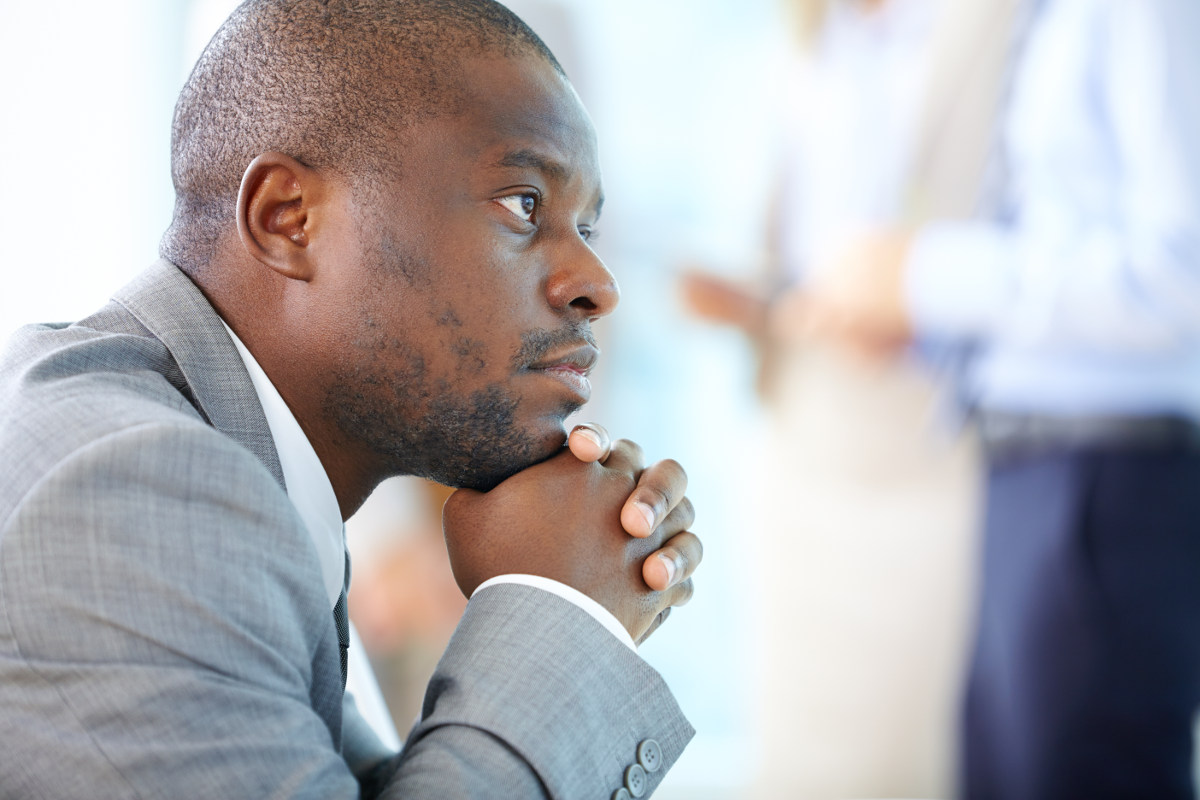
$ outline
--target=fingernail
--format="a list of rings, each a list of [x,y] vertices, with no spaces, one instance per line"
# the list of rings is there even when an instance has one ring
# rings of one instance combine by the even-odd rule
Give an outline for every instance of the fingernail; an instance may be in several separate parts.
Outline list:
[[[660,554],[658,557],[665,567],[667,575],[667,585],[668,587],[674,583],[677,567],[674,559],[664,554]]]
[[[653,532],[654,528],[654,514],[652,509],[647,504],[640,502],[636,502],[635,507],[638,512],[644,519],[647,525],[647,531]]]
[[[580,427],[576,429],[575,433],[582,436],[592,443],[598,448],[602,447],[602,444],[599,435],[594,431],[588,428]]]

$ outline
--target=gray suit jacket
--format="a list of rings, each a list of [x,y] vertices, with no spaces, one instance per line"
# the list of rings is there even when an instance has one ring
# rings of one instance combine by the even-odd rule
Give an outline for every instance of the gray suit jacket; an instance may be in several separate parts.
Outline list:
[[[389,797],[610,797],[644,739],[656,739],[669,768],[693,733],[660,677],[584,612],[557,597],[523,586],[496,586],[473,598],[429,686],[421,719],[398,757],[385,752],[341,694],[337,637],[312,541],[287,496],[268,427],[243,364],[214,311],[199,291],[173,264],[158,262],[94,315],[73,325],[30,326],[15,335],[0,360],[0,798],[355,797],[361,792]],[[649,773],[652,789],[664,772]]]

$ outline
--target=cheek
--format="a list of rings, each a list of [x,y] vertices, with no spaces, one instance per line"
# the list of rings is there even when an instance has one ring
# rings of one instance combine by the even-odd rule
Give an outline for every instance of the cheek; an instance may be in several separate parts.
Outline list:
[[[451,339],[446,345],[450,348],[457,361],[458,371],[469,374],[486,374],[489,361],[489,355],[487,343],[482,340],[463,335]]]
[[[522,332],[547,325],[549,321],[538,317],[536,282],[511,270],[484,276],[479,280],[465,281],[452,292],[440,292],[438,298],[431,298],[429,317],[434,327],[439,351],[447,357],[458,374],[499,377],[511,374],[522,345]]]
[[[431,323],[426,341],[432,342],[426,353],[433,361],[431,365],[439,378],[454,384],[465,381],[478,385],[503,378],[512,372],[514,358],[520,347],[520,334],[511,316],[498,311],[499,304],[478,304],[465,297],[454,300],[442,297],[432,309],[429,318]]]

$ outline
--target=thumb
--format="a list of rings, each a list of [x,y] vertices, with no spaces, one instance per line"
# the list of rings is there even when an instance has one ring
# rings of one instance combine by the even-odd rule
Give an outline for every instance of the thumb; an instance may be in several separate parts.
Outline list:
[[[604,462],[611,453],[611,439],[605,428],[593,423],[584,423],[574,427],[568,437],[568,446],[572,453],[581,461],[586,463],[595,462]]]

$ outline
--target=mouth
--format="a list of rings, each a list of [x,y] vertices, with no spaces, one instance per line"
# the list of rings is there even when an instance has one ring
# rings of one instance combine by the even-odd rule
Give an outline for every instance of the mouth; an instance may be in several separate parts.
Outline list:
[[[591,385],[588,377],[599,355],[598,349],[591,345],[586,344],[552,354],[526,367],[527,371],[540,374],[560,384],[576,396],[580,404],[587,402],[591,395]]]

